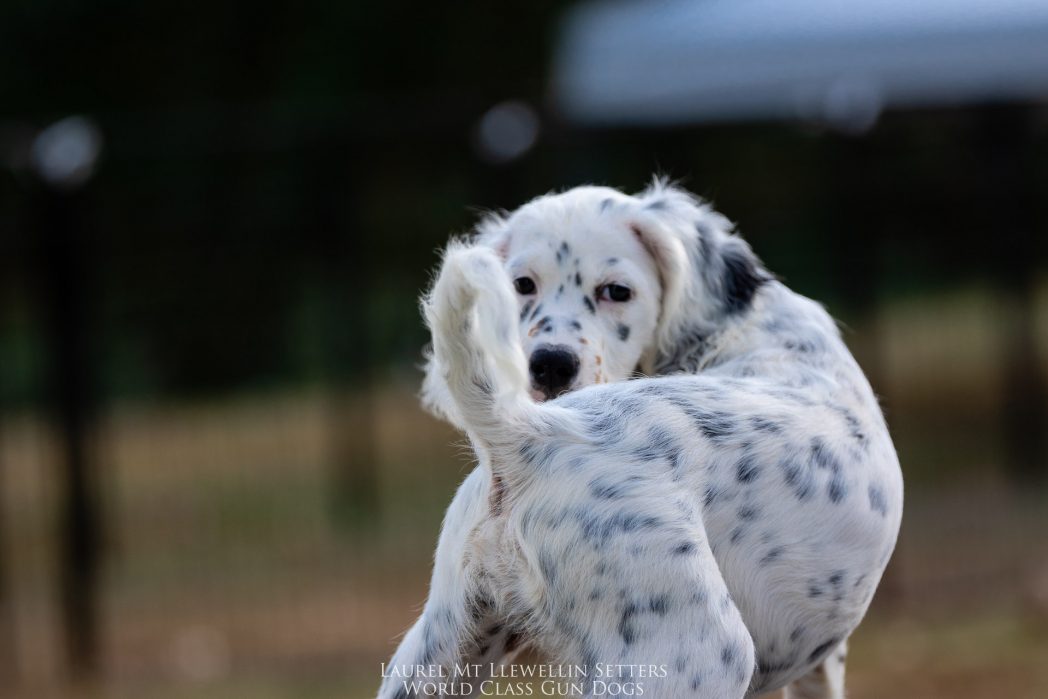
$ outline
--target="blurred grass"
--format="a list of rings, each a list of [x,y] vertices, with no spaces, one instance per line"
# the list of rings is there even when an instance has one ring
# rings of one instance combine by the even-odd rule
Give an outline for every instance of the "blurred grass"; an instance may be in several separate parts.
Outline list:
[[[23,698],[80,696],[187,698],[369,697],[377,686],[378,670],[424,601],[431,557],[443,511],[470,464],[460,436],[418,410],[411,381],[393,381],[370,395],[333,396],[319,391],[265,393],[205,404],[119,404],[102,416],[95,444],[106,510],[107,556],[103,579],[103,683],[92,689],[71,690],[62,681],[55,578],[56,443],[45,424],[33,414],[7,415],[0,424],[3,511],[19,676],[17,692],[0,678],[0,695]],[[884,400],[909,484],[900,545],[868,619],[854,638],[849,664],[851,698],[1048,697],[1048,569],[1046,493],[1014,489],[1000,475],[1000,391],[993,334],[995,299],[985,290],[971,289],[949,295],[895,303],[846,334],[849,341],[875,341],[856,350],[879,358],[873,379]],[[359,530],[338,525],[336,455],[348,445],[373,454],[379,478],[378,519]],[[1048,319],[1038,328],[1041,349],[1048,347]]]
[[[930,618],[917,614],[872,614],[853,637],[848,659],[849,695],[855,699],[873,699],[885,697],[983,698],[1002,697],[1033,699],[1048,696],[1048,628],[1043,617],[1031,617],[1030,610],[994,606],[984,607],[968,604],[948,614]]]

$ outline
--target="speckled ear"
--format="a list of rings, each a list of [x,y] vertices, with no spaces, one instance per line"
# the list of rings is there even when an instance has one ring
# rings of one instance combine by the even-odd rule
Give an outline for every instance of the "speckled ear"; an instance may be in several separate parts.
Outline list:
[[[639,204],[633,218],[633,230],[658,265],[663,288],[662,310],[657,331],[657,354],[671,354],[685,337],[690,342],[718,324],[724,316],[745,311],[761,284],[772,278],[764,269],[745,241],[731,234],[733,224],[700,199],[662,179],[655,179],[649,188],[636,196]]]
[[[722,265],[721,280],[725,312],[730,315],[740,313],[749,308],[754,295],[763,283],[771,279],[771,275],[762,267],[759,260],[746,242],[739,238],[733,236],[725,239],[718,250]]]

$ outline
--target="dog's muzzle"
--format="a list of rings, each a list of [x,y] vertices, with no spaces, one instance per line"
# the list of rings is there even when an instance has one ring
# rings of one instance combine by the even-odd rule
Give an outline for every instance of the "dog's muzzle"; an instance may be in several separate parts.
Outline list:
[[[580,365],[579,357],[567,347],[561,346],[548,346],[536,349],[532,354],[529,363],[529,368],[534,388],[543,393],[547,399],[554,398],[565,392],[574,381],[578,374]]]

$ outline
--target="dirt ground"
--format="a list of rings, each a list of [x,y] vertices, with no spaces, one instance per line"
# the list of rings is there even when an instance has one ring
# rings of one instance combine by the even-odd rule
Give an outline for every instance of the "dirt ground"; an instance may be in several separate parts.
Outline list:
[[[204,407],[168,408],[128,407],[109,414],[97,446],[106,466],[101,484],[107,513],[101,608],[101,674],[95,684],[72,686],[64,678],[56,587],[54,440],[32,416],[7,421],[0,444],[0,463],[5,465],[1,504],[7,526],[2,539],[8,560],[7,622],[0,621],[10,653],[0,643],[0,696],[33,699],[76,697],[186,699],[353,699],[373,696],[379,680],[379,663],[388,659],[398,635],[410,624],[424,598],[433,545],[444,507],[468,467],[458,437],[417,410],[409,391],[392,391],[363,404],[313,394],[273,396]],[[1029,698],[1048,696],[1048,510],[1043,490],[1017,492],[976,462],[938,480],[917,474],[910,480],[903,529],[895,557],[866,621],[853,638],[849,659],[849,695],[852,699]],[[365,447],[380,463],[375,510],[363,524],[341,515],[332,497],[339,474],[331,471],[329,426],[348,417],[371,416],[374,441]],[[923,443],[902,431],[899,449],[956,464],[979,460],[962,439],[954,456],[938,442]]]

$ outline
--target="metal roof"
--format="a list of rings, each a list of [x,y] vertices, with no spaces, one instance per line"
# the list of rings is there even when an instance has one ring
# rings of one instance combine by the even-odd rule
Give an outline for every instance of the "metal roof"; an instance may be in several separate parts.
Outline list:
[[[749,119],[823,119],[861,128],[884,108],[1039,98],[1048,97],[1048,0],[856,0],[623,0],[587,3],[568,15],[555,58],[552,89],[555,108],[572,121],[601,125],[651,125]]]

